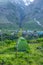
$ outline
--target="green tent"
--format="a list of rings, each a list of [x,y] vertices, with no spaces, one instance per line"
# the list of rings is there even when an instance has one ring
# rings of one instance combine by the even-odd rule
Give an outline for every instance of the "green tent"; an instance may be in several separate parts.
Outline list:
[[[18,40],[17,46],[17,50],[20,51],[26,51],[28,49],[28,45],[26,39],[22,37],[21,36]]]

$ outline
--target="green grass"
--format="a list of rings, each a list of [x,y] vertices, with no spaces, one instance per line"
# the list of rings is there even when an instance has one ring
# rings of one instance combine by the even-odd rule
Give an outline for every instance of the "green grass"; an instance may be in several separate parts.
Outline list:
[[[0,65],[43,65],[43,41],[41,42],[37,42],[37,39],[34,43],[32,40],[30,44],[30,41],[28,44],[30,48],[30,50],[28,49],[29,52],[25,52],[27,51],[23,52],[24,51],[21,52],[16,51],[16,47],[15,49],[16,45],[16,42],[14,41],[10,41],[10,42],[9,44],[7,40],[7,42],[3,41],[2,43],[0,40]]]

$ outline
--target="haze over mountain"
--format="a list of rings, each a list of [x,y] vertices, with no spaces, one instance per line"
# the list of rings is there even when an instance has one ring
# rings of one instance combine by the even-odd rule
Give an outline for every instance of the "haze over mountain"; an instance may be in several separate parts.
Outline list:
[[[0,0],[0,29],[15,29],[13,30],[17,29],[21,28],[20,27],[25,30],[43,30],[43,0]]]

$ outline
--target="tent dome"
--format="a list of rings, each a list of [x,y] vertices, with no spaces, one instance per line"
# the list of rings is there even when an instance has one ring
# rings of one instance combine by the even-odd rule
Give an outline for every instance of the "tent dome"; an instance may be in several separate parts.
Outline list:
[[[28,47],[28,45],[26,39],[22,37],[21,36],[18,40],[17,47],[18,51],[26,51]]]

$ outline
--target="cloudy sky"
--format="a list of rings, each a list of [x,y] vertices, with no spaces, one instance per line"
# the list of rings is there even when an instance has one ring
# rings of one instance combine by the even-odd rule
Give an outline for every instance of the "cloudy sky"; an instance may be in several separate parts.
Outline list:
[[[33,2],[35,0],[23,0],[24,2],[29,1]],[[7,1],[9,0],[0,0],[0,2]],[[18,0],[18,1],[19,1],[20,0]]]
[[[35,0],[23,0],[25,4],[26,5],[27,5],[34,1]]]
[[[34,1],[35,0],[23,0],[25,4],[26,5],[27,5]],[[15,0],[0,0],[0,2],[4,2],[11,1],[15,1]],[[16,1],[20,1],[21,0],[17,0]]]
[[[0,0],[0,2],[7,2],[9,0]]]

